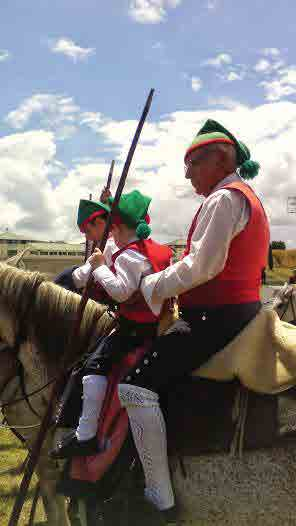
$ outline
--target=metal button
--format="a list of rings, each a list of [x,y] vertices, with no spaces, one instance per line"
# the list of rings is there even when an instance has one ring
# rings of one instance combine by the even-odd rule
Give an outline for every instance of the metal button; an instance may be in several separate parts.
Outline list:
[[[149,364],[149,360],[147,359],[145,359],[144,362],[145,365]]]
[[[157,357],[158,353],[157,352],[153,352],[152,356],[155,358]]]
[[[126,381],[129,382],[131,380],[131,376],[127,376],[129,377],[126,377]]]
[[[202,317],[202,321],[205,321],[207,318],[205,313],[203,313]]]
[[[97,366],[97,368],[98,370],[101,366],[99,363]]]
[[[138,367],[135,372],[137,373],[135,374],[139,374],[140,373],[140,369]]]

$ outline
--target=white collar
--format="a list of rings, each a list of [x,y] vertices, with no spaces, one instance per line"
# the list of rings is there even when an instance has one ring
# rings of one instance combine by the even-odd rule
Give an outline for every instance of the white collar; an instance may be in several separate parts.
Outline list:
[[[242,178],[236,172],[233,173],[227,176],[222,180],[212,189],[211,194],[216,191],[218,190],[226,185],[236,181],[242,182]]]

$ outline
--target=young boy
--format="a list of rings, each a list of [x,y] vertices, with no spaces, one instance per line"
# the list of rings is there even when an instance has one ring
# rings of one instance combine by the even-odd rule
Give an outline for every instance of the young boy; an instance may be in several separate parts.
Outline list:
[[[80,200],[78,211],[77,224],[82,234],[85,234],[86,239],[97,243],[101,240],[105,228],[106,220],[110,211],[109,205],[101,201],[97,202],[88,200]],[[77,292],[86,285],[89,276],[91,272],[91,266],[87,260],[82,266],[78,267],[74,266],[66,269],[55,278],[55,283],[65,288],[74,292]],[[101,195],[104,196],[104,190]]]
[[[119,304],[118,314],[119,328],[115,333],[103,339],[101,344],[86,363],[83,378],[83,409],[76,431],[69,434],[57,445],[57,449],[52,453],[55,458],[90,455],[97,451],[97,426],[107,387],[107,378],[112,366],[116,361],[120,361],[123,355],[148,339],[156,336],[158,317],[153,314],[144,299],[140,299],[135,303],[125,303],[140,287],[142,278],[150,274],[164,269],[169,266],[172,254],[171,250],[166,246],[162,246],[148,238],[151,232],[149,223],[148,209],[151,199],[136,190],[122,196],[112,226],[112,237],[108,241],[103,255],[98,248],[87,262],[91,267],[95,283],[102,287],[109,296]]]

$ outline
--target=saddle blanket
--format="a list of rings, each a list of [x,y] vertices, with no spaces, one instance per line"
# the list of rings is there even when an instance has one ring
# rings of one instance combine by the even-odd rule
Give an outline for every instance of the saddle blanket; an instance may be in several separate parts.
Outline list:
[[[250,323],[223,349],[215,354],[204,364],[193,373],[194,376],[221,381],[228,381],[238,378],[244,386],[253,391],[266,394],[274,394],[288,389],[296,384],[296,327],[286,322],[281,321],[275,310],[264,306]]]

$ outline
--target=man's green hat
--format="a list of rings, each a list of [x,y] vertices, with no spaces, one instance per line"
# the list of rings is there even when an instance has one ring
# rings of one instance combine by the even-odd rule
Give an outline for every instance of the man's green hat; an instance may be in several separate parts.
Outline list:
[[[205,145],[216,143],[225,143],[233,145],[236,151],[236,155],[237,165],[239,168],[240,175],[245,179],[253,179],[258,173],[260,166],[256,161],[251,160],[251,155],[249,150],[245,144],[234,137],[228,130],[215,120],[209,119],[206,122],[198,132],[193,141],[187,150],[185,156],[185,164],[189,154],[193,151]]]
[[[149,220],[149,216],[147,214],[151,199],[150,197],[143,195],[138,189],[122,195],[120,199],[113,223],[118,224],[123,223],[130,228],[136,229],[136,234],[139,239],[145,239],[149,237],[151,233],[151,230],[148,224]],[[113,203],[113,198],[109,198],[109,202]]]
[[[86,200],[82,199],[79,204],[77,222],[77,224],[81,232],[85,234],[85,228],[88,223],[97,217],[101,216],[106,218],[110,211],[110,207],[102,202],[97,202],[90,200]]]

